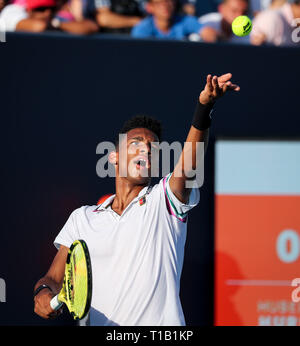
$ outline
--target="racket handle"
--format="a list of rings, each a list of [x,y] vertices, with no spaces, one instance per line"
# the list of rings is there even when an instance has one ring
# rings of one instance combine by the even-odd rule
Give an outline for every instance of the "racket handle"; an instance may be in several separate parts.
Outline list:
[[[51,299],[50,304],[51,308],[54,310],[58,310],[63,304],[63,302],[59,301],[58,296],[57,294],[56,296]]]

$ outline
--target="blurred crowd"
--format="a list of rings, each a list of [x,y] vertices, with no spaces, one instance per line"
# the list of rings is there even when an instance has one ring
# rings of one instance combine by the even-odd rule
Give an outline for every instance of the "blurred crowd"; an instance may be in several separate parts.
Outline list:
[[[2,30],[9,32],[16,31],[30,32],[59,31],[82,35],[101,33],[121,34],[128,35],[138,38],[161,38],[196,41],[209,43],[224,42],[258,45],[293,46],[300,47],[300,0],[0,0],[0,22]],[[253,28],[250,35],[243,37],[235,36],[232,32],[231,25],[233,20],[239,15],[247,15],[253,20]]]

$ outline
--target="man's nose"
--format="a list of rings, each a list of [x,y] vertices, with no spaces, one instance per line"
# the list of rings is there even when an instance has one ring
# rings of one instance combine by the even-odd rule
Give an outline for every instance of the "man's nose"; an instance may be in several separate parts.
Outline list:
[[[140,149],[140,152],[141,154],[150,155],[151,151],[151,143],[143,143]]]

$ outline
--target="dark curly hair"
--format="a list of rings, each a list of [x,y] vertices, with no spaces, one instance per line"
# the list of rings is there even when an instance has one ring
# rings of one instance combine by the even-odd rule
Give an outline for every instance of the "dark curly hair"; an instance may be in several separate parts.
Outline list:
[[[143,115],[136,115],[125,122],[118,135],[115,141],[116,148],[117,146],[118,148],[119,140],[119,134],[124,134],[135,128],[145,128],[153,132],[158,138],[159,142],[161,141],[162,133],[162,127],[161,122],[154,118],[149,116]]]

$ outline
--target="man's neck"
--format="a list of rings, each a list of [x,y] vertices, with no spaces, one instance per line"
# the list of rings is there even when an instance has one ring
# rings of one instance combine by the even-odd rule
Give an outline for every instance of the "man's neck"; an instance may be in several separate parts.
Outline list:
[[[157,18],[154,18],[155,24],[158,29],[162,32],[168,32],[170,29],[172,21],[172,19],[169,20]]]
[[[148,185],[135,185],[131,183],[127,179],[118,177],[116,177],[116,195],[111,206],[111,207],[114,211],[120,215],[121,215],[126,208],[132,201],[133,199],[137,197],[141,190]]]

